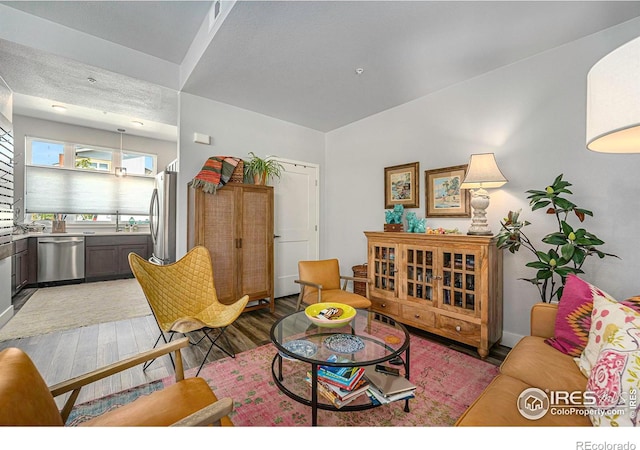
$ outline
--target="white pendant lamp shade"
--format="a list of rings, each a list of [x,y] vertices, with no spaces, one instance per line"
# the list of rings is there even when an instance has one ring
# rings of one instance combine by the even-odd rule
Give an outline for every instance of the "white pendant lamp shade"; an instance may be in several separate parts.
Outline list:
[[[619,47],[596,63],[588,73],[587,82],[587,135],[586,143],[588,149],[598,152],[613,153],[640,153],[640,37]]]

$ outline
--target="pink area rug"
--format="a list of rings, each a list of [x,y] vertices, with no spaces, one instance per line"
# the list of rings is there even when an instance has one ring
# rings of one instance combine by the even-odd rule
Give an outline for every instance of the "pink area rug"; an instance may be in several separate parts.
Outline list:
[[[318,426],[451,426],[498,373],[499,367],[413,335],[411,335],[410,379],[417,386],[415,398],[410,400],[410,412],[404,412],[404,401],[395,402],[365,411],[351,412],[341,411],[337,412],[318,410]],[[228,357],[204,366],[199,376],[205,378],[218,398],[231,397],[234,401],[234,410],[230,417],[235,426],[281,426],[285,427],[300,426],[311,426],[311,408],[293,400],[279,390],[272,378],[271,365],[276,349],[271,343],[237,355],[235,359]],[[195,368],[186,372],[187,377],[195,375]],[[174,381],[171,377],[163,380],[166,386]]]

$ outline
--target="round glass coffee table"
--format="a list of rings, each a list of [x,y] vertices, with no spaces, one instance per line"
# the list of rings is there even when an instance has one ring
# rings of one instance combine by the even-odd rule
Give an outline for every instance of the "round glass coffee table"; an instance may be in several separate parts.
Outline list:
[[[356,315],[352,321],[340,327],[320,327],[309,320],[304,311],[295,312],[280,319],[271,327],[270,338],[278,350],[272,362],[272,374],[274,381],[281,391],[294,400],[312,407],[312,426],[317,425],[317,409],[335,411],[359,411],[379,406],[379,402],[373,402],[367,394],[362,394],[339,409],[318,392],[318,380],[317,375],[319,366],[344,367],[365,367],[392,361],[395,365],[404,367],[404,376],[409,380],[410,335],[404,326],[381,314],[357,309]],[[406,398],[404,410],[409,413],[409,399]],[[336,357],[338,362],[327,361]]]

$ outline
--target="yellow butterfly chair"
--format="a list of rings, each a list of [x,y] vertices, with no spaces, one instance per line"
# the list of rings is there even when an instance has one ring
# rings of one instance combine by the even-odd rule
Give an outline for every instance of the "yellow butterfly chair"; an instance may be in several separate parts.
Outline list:
[[[299,279],[294,281],[302,286],[298,299],[297,306],[298,311],[302,303],[309,304],[324,302],[336,302],[346,304],[359,309],[370,309],[371,303],[368,297],[368,286],[369,280],[365,278],[344,276],[340,275],[339,263],[338,259],[326,259],[328,260],[306,261],[298,261]],[[366,287],[365,296],[346,291],[348,281],[353,281],[364,282]],[[344,282],[341,288],[341,281]]]
[[[164,333],[168,333],[170,342],[175,333],[185,334],[201,330],[205,335],[192,345],[197,345],[207,337],[211,344],[196,374],[198,375],[214,345],[230,357],[236,356],[224,332],[239,316],[247,305],[249,298],[246,294],[234,303],[228,305],[219,302],[215,287],[210,254],[206,247],[196,246],[177,262],[166,265],[157,265],[147,261],[135,253],[130,253],[128,257],[130,266],[135,277],[139,283],[151,308],[161,333],[153,347],[157,346],[161,338],[168,343]],[[217,340],[222,337],[226,342],[227,350],[219,345]],[[210,332],[217,329],[217,335],[211,336]],[[152,361],[149,361],[142,369],[146,369]]]

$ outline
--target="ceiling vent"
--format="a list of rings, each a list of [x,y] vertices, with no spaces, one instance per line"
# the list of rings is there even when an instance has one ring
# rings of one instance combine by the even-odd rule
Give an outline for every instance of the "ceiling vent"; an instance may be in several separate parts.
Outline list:
[[[215,1],[211,8],[209,12],[209,32],[212,30],[215,23],[220,13],[220,9],[221,5],[219,0],[218,0],[216,1]]]

